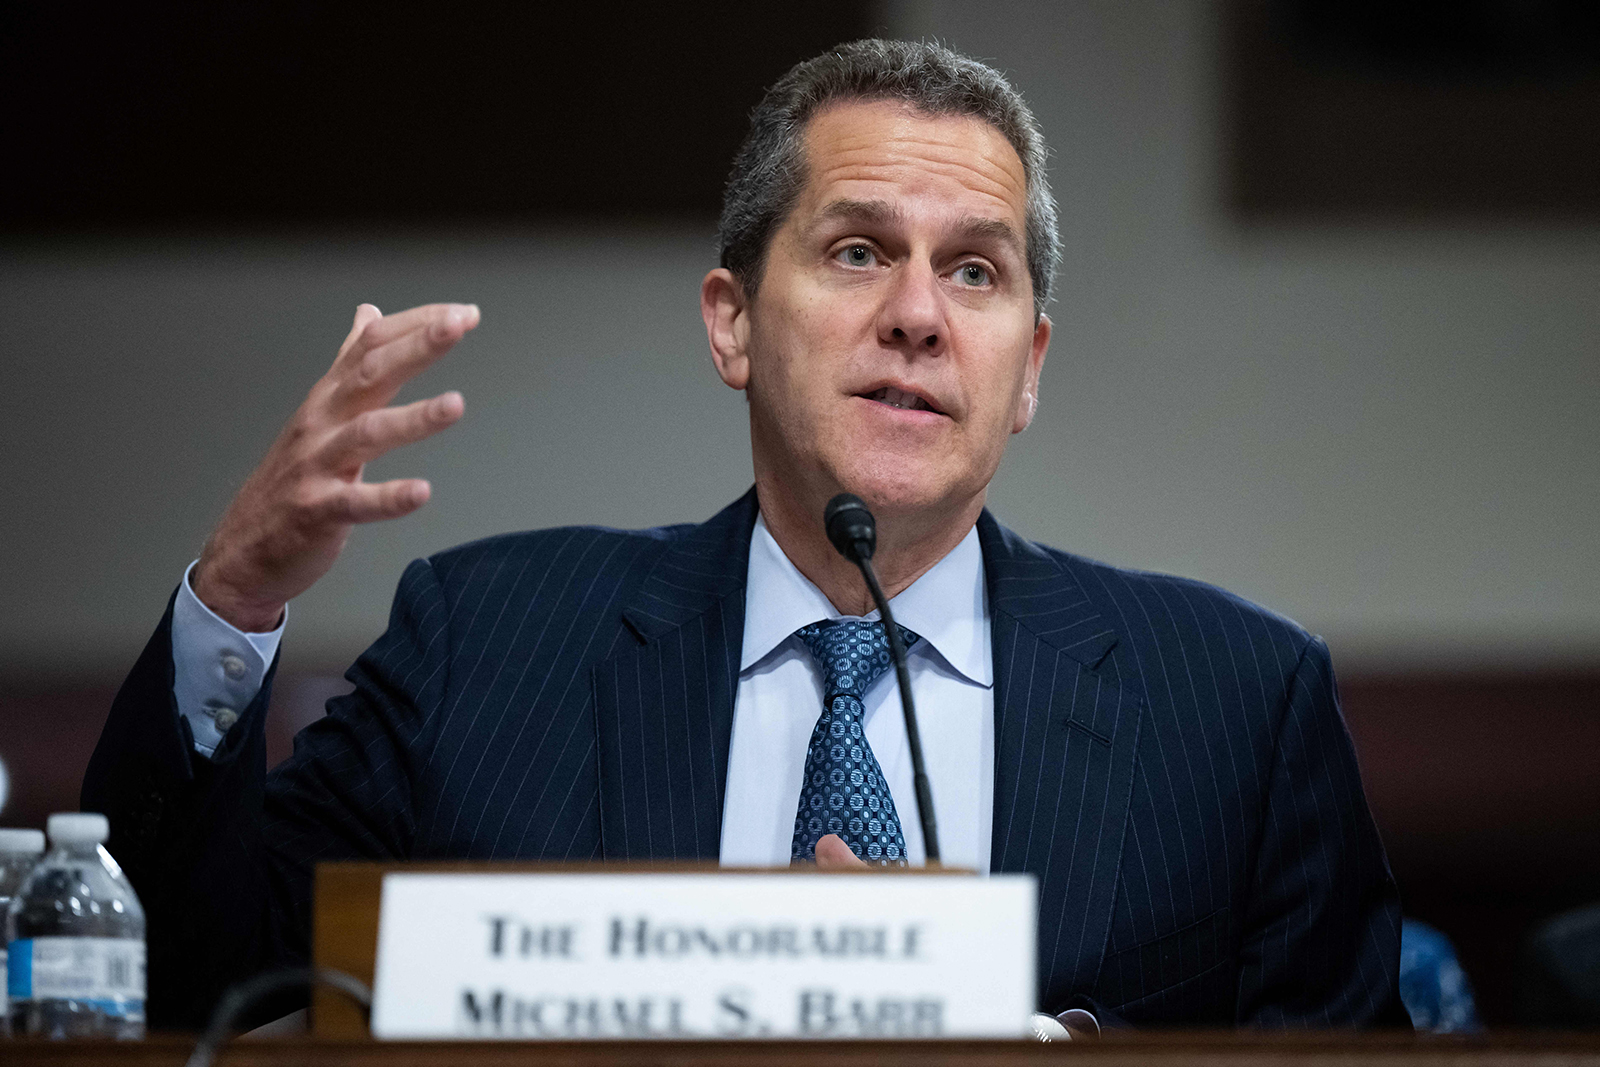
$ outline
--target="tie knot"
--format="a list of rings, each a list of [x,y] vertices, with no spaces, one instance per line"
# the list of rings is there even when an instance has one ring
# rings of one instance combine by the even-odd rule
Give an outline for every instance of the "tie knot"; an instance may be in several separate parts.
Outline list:
[[[868,688],[892,663],[886,631],[882,621],[829,620],[803,626],[797,633],[823,671],[825,703],[840,694],[861,699]],[[903,626],[898,628],[904,643],[908,648],[920,638]]]

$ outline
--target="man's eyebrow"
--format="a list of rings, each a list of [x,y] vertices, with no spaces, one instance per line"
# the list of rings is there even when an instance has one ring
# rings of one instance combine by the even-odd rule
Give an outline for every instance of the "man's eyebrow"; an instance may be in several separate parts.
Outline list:
[[[1022,238],[1008,222],[994,218],[970,216],[961,220],[956,227],[957,234],[968,240],[979,241],[993,241],[1005,245],[1020,258],[1026,259],[1025,243]]]
[[[814,230],[827,223],[841,220],[876,225],[894,224],[903,220],[903,214],[899,208],[885,201],[842,198],[830,202],[819,211],[808,229]],[[963,240],[999,242],[1020,257],[1025,257],[1025,243],[1013,226],[1004,220],[978,216],[967,216],[958,221],[953,228],[955,235]]]
[[[901,221],[903,215],[898,208],[885,201],[842,198],[831,201],[817,213],[810,228],[814,229],[825,223],[841,220],[875,224],[887,224]]]

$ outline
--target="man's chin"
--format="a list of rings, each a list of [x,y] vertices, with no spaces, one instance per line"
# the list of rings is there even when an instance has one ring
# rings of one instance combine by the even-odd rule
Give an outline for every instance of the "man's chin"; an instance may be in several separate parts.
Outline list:
[[[974,495],[951,483],[949,479],[920,473],[914,469],[897,469],[875,465],[873,469],[849,472],[839,483],[866,502],[880,521],[910,518],[932,518],[961,511]]]

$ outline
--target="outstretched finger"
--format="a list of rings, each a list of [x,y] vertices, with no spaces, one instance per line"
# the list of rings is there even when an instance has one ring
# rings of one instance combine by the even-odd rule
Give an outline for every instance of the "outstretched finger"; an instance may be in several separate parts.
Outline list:
[[[340,346],[330,372],[337,372],[341,366],[358,357],[351,354],[357,347],[366,329],[372,322],[380,320],[382,316],[380,309],[368,302],[357,306],[351,329]]]
[[[380,483],[352,483],[342,486],[338,492],[329,499],[327,506],[330,518],[337,522],[364,523],[398,518],[409,514],[424,505],[431,496],[431,485],[424,479],[398,479]]]
[[[464,400],[459,392],[451,391],[435,397],[396,407],[379,408],[364,412],[351,419],[329,438],[323,448],[324,461],[333,469],[360,466],[398,447],[422,440],[454,424],[464,414]]]
[[[382,318],[382,313],[375,305],[368,303],[363,303],[356,308],[352,328],[338,350],[338,358],[344,358],[347,353],[363,334],[367,326],[372,322]]]
[[[441,304],[413,309],[369,322],[356,340],[335,365],[340,395],[357,400],[361,406],[387,403],[404,384],[449,350],[480,321],[480,313],[475,305]]]

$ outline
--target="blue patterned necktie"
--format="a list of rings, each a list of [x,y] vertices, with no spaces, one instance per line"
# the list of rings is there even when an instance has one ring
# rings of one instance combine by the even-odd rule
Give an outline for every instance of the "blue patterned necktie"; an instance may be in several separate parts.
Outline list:
[[[816,622],[796,631],[824,673],[824,706],[809,743],[792,844],[792,859],[814,861],[816,841],[829,832],[839,835],[857,856],[871,864],[904,866],[907,862],[903,831],[887,782],[864,734],[864,693],[892,663],[883,623],[849,620]],[[900,632],[908,648],[919,636],[900,626]]]

